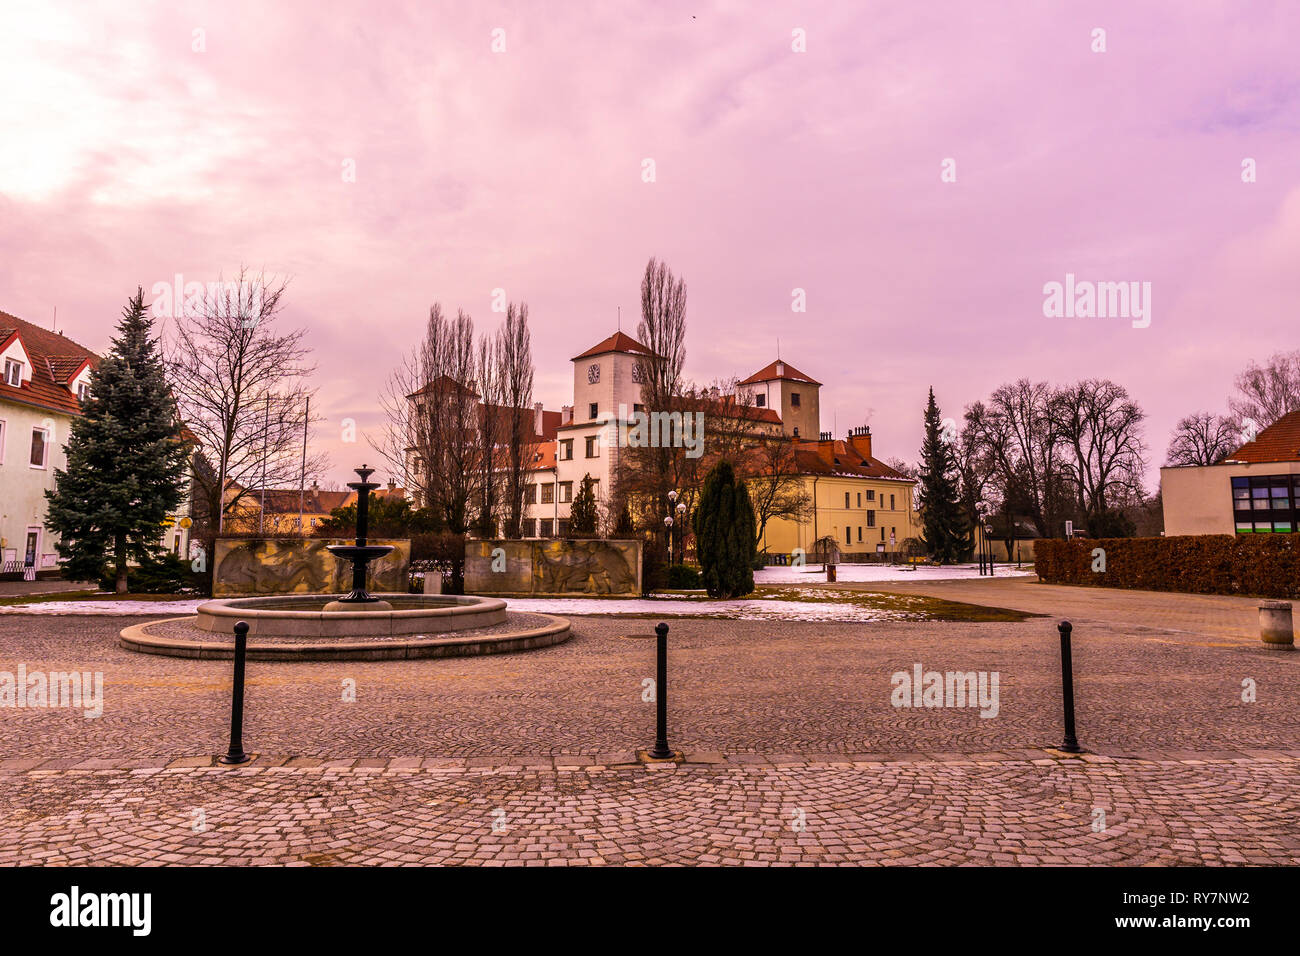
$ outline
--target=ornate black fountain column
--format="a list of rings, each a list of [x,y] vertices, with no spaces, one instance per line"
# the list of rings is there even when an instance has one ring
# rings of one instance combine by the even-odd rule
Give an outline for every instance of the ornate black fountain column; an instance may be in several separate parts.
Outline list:
[[[347,487],[357,491],[357,517],[355,545],[329,545],[326,549],[339,558],[351,561],[353,568],[353,581],[351,593],[337,600],[339,604],[366,604],[379,602],[379,599],[371,597],[365,588],[369,562],[393,551],[393,545],[367,545],[368,517],[368,507],[370,492],[379,487],[378,483],[369,482],[369,477],[375,471],[364,465],[354,471],[360,476],[361,481],[349,483]]]

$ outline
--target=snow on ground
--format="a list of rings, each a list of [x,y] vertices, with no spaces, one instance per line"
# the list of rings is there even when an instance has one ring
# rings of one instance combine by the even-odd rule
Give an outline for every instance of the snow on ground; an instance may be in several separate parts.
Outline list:
[[[567,615],[602,615],[715,616],[741,620],[841,621],[855,622],[905,620],[911,616],[905,611],[872,607],[867,603],[843,603],[825,599],[835,591],[815,586],[826,583],[824,568],[818,564],[804,567],[770,567],[755,573],[755,585],[762,586],[798,584],[804,586],[797,595],[785,594],[786,599],[758,598],[717,601],[675,595],[649,598],[507,598],[510,611]],[[50,601],[0,607],[0,614],[59,615],[126,615],[177,616],[193,614],[205,598],[179,601]],[[918,566],[915,571],[896,566],[869,564],[838,564],[837,581],[855,583],[938,580],[979,578],[978,565]],[[997,565],[996,577],[1032,576],[1032,571],[1018,570],[1013,566]],[[806,597],[810,600],[789,600],[793,596]]]
[[[49,615],[156,615],[177,616],[195,614],[198,606],[209,598],[178,601],[85,600],[81,601],[52,601],[6,606],[0,606],[0,614]]]
[[[837,565],[837,581],[855,583],[925,581],[980,578],[978,564],[935,566],[919,565],[912,569],[891,565],[842,563]],[[760,585],[825,582],[825,569],[821,564],[800,567],[770,566],[754,573],[755,584]],[[1032,570],[1018,569],[1013,565],[995,564],[995,577],[1015,577],[1035,574]]]
[[[507,599],[508,610],[559,615],[600,615],[604,616],[643,615],[667,617],[678,616],[710,616],[740,620],[775,620],[860,622],[909,619],[907,612],[825,601],[798,601],[775,599],[708,600],[673,597],[636,599],[600,598],[543,598]]]

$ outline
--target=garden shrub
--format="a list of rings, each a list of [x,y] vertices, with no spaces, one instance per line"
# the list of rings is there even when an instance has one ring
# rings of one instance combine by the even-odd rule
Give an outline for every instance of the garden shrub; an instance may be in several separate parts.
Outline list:
[[[1300,534],[1206,535],[1137,538],[1041,539],[1035,542],[1035,569],[1040,579],[1046,583],[1192,593],[1252,596],[1289,599],[1300,597]],[[1093,570],[1099,562],[1096,549],[1103,551],[1105,572]]]

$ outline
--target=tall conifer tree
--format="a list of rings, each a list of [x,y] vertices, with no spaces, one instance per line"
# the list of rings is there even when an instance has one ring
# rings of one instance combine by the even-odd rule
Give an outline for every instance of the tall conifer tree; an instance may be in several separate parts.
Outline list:
[[[597,504],[594,491],[594,481],[589,473],[584,475],[580,487],[571,504],[569,527],[570,532],[576,534],[594,534],[597,529],[598,519]]]
[[[65,563],[65,574],[76,580],[98,580],[108,566],[112,568],[118,593],[126,592],[128,561],[145,562],[158,556],[164,520],[181,502],[188,449],[182,439],[156,341],[151,337],[152,325],[140,288],[124,310],[108,355],[91,371],[90,392],[79,417],[73,420],[67,447],[67,469],[55,469],[56,489],[45,492],[49,504],[45,525],[62,537],[56,548]]]
[[[955,563],[968,556],[972,546],[971,528],[961,504],[956,456],[950,436],[945,436],[939,409],[931,386],[924,417],[925,435],[921,452],[920,485],[919,489],[923,536],[931,556],[942,563]]]
[[[756,555],[756,519],[745,481],[737,481],[732,464],[724,458],[707,474],[693,518],[696,547],[705,588],[710,596],[728,598],[746,595],[754,590],[753,565]]]

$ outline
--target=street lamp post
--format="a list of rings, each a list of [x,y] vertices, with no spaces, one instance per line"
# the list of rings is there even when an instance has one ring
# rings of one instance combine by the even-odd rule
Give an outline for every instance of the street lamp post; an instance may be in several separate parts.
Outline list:
[[[677,533],[678,551],[678,564],[684,563],[684,535],[686,527],[684,523],[687,508],[685,502],[679,502],[676,507],[679,528]]]
[[[669,514],[665,517],[664,522],[666,530],[667,544],[667,558],[670,566],[673,562],[672,533],[672,529],[674,522],[672,511],[678,497],[678,492],[674,489],[669,492],[667,496],[669,501]]]

